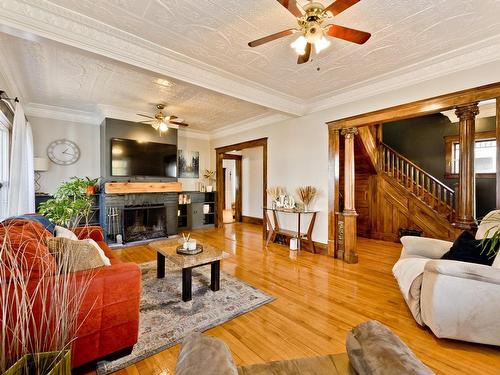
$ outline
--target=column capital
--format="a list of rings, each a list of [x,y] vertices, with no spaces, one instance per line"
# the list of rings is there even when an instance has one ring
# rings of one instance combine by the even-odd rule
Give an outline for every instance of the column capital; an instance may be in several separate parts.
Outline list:
[[[474,103],[462,106],[456,108],[455,113],[457,117],[461,120],[469,120],[474,119],[479,113],[479,109],[477,101],[476,103]]]
[[[346,138],[352,138],[356,135],[358,134],[358,128],[356,127],[352,127],[354,128],[345,128],[341,130],[341,135],[342,135]]]

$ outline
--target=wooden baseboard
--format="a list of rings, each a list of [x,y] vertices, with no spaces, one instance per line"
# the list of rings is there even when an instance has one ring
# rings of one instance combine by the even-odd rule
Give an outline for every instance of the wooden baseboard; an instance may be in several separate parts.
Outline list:
[[[328,255],[328,245],[326,244],[314,241],[315,251],[316,249],[316,254]]]
[[[259,225],[263,225],[263,219],[249,216],[243,216],[242,214],[241,219],[241,221],[244,223],[254,224]]]

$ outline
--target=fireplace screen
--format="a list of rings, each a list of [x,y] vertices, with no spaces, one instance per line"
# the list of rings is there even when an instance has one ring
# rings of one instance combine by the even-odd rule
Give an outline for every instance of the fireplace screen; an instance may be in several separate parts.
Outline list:
[[[126,207],[124,210],[124,241],[129,242],[159,238],[168,236],[167,232],[166,207],[162,205],[160,206],[132,207]]]

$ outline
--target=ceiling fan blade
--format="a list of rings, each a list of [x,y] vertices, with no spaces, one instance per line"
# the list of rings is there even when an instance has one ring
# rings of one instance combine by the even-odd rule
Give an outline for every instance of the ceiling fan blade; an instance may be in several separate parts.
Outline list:
[[[324,11],[327,12],[331,12],[333,16],[335,16],[339,14],[354,5],[360,1],[361,0],[338,0],[333,3],[327,7],[326,7]]]
[[[154,122],[154,120],[147,120],[143,121],[141,121],[138,123],[150,124]]]
[[[180,126],[189,126],[189,124],[180,122],[173,121],[169,121],[170,124],[172,124]]]
[[[297,6],[296,1],[297,0],[276,0],[291,13],[296,17],[301,17],[303,14],[299,7]]]
[[[170,120],[174,120],[179,118],[178,117],[174,115],[170,115],[169,118]]]
[[[312,44],[308,42],[305,48],[305,52],[303,55],[299,55],[298,57],[297,64],[302,64],[308,62],[310,57],[312,46]]]
[[[337,25],[332,25],[326,33],[330,36],[341,39],[351,42],[359,44],[364,44],[371,36],[371,34],[366,32],[361,31]]]
[[[255,47],[266,43],[286,36],[291,35],[297,32],[297,30],[295,29],[289,29],[261,38],[250,42],[247,44],[251,47]]]
[[[153,119],[155,118],[148,115],[140,114],[136,114],[136,115],[152,119]]]

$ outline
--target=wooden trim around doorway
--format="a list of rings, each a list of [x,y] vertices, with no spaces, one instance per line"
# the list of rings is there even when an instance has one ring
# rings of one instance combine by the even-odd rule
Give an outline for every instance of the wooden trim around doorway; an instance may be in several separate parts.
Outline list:
[[[265,205],[267,201],[267,161],[268,155],[267,153],[268,137],[243,142],[226,146],[215,148],[216,154],[216,189],[221,195],[224,191],[223,179],[222,177],[223,161],[228,152],[244,150],[248,148],[261,147],[263,148],[263,204]],[[217,227],[223,227],[223,218],[222,213],[224,208],[222,199],[217,199]],[[262,222],[263,238],[266,238],[267,228],[265,217]]]
[[[500,82],[492,84],[426,99],[413,102],[367,113],[332,121],[327,123],[331,129],[338,129],[374,125],[386,122],[396,121],[411,118],[432,114],[456,108],[456,107],[472,103],[496,98],[500,96]]]

